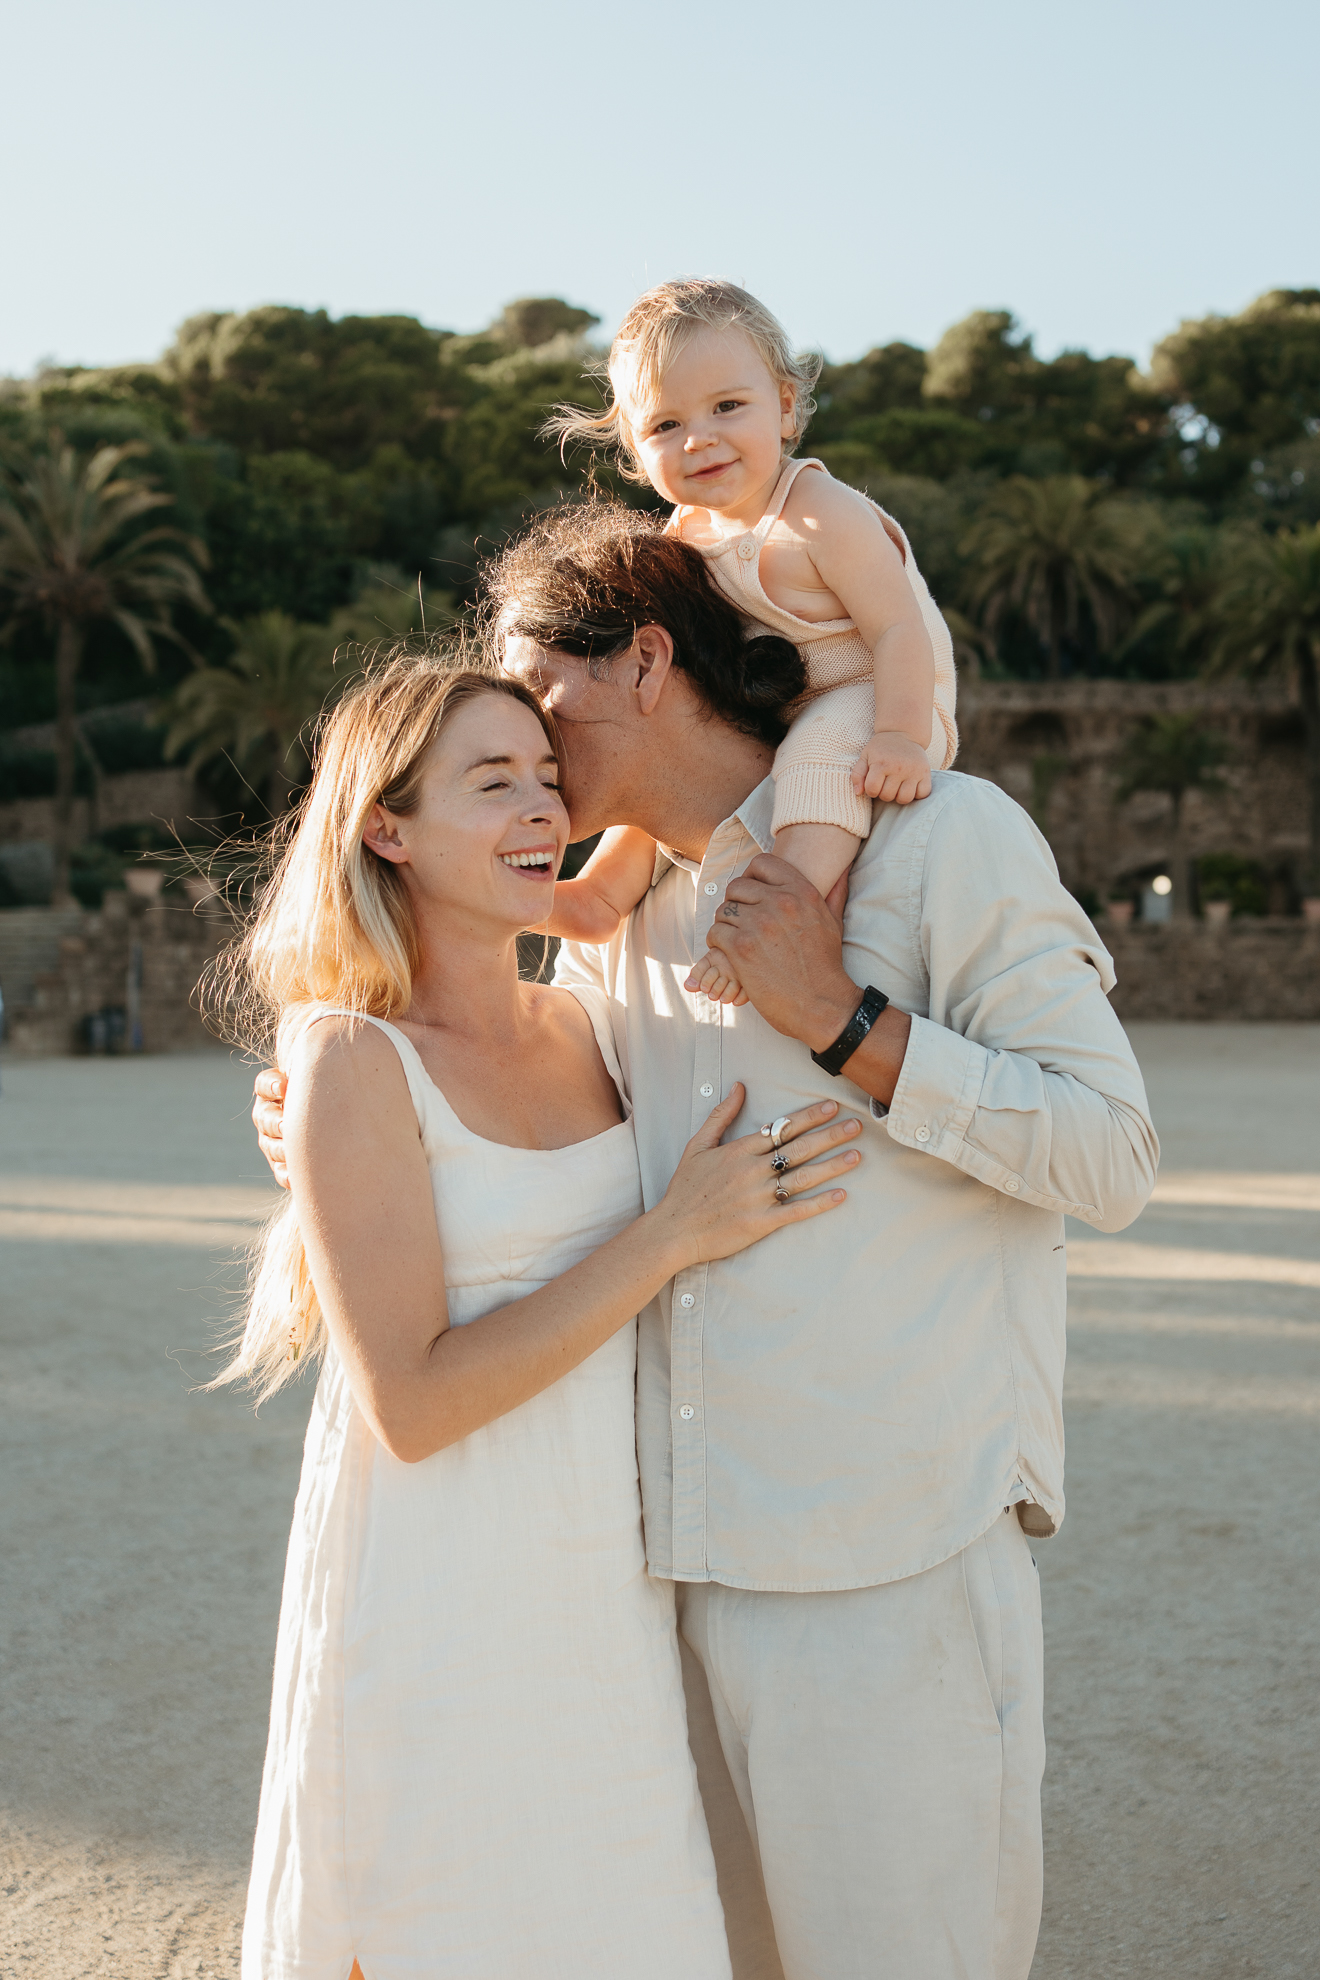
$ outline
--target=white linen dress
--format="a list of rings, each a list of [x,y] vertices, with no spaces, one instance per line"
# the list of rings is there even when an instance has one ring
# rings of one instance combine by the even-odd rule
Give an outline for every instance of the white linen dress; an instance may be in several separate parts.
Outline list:
[[[543,1394],[414,1466],[392,1458],[367,1427],[331,1348],[315,1396],[289,1547],[274,1672],[272,1713],[243,1943],[242,1980],[347,1980],[356,1956],[367,1980],[725,1980],[730,1970],[712,1857],[689,1750],[670,1582],[651,1581],[645,1569],[634,1431],[635,1321]],[[488,1142],[462,1126],[402,1032],[382,1023],[403,1061],[433,1182],[451,1322],[459,1326],[538,1289],[625,1226],[642,1208],[632,1120],[568,1148],[537,1152]],[[603,995],[580,991],[612,1078],[622,1085]]]

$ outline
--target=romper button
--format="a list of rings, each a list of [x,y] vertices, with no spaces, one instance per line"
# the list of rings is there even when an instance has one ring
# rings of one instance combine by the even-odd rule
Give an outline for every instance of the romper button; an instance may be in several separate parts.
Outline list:
[[[924,1125],[917,1130],[914,1137],[916,1141],[923,1144],[929,1141],[930,1137],[930,1131],[928,1127]]]
[[[709,1083],[705,1083],[699,1088],[700,1094],[704,1097],[711,1097],[713,1093],[713,1086]]]
[[[680,1408],[679,1414],[684,1420],[688,1420],[692,1419],[695,1413],[692,1405],[685,1405]]]
[[[680,1304],[685,1308],[692,1308],[695,1304],[695,1296],[689,1293],[680,1296]]]
[[[712,896],[716,895],[718,891],[718,887],[717,883],[711,882],[705,883],[703,891],[708,896]]]
[[[755,556],[756,552],[755,545],[751,538],[745,538],[738,544],[738,555],[745,560],[749,560]]]

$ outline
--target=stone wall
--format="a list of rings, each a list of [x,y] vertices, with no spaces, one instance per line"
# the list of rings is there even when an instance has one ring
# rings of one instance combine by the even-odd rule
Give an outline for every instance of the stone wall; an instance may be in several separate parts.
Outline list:
[[[74,801],[73,843],[78,844],[100,831],[152,821],[177,832],[184,840],[193,837],[189,822],[206,808],[190,772],[178,769],[156,769],[103,777],[96,798],[80,797]],[[0,844],[25,840],[54,840],[55,831],[55,799],[33,797],[0,804]]]
[[[232,932],[232,919],[215,903],[193,908],[168,898],[151,902],[114,890],[106,895],[101,912],[85,914],[75,932],[61,936],[55,966],[36,975],[29,1001],[6,1012],[9,1048],[19,1057],[71,1054],[89,1049],[88,1021],[104,1013],[115,1014],[99,1026],[99,1048],[161,1052],[198,1049],[217,1041],[204,1024],[197,1005],[196,988],[203,971]]]
[[[1121,1020],[1172,1019],[1187,1021],[1320,1021],[1320,925],[1293,918],[1242,918],[1217,929],[1195,920],[1184,924],[1147,925],[1137,922],[1121,929],[1103,917],[1098,929],[1113,957],[1118,981],[1111,1000]]]
[[[985,682],[960,678],[958,716],[963,743],[956,767],[999,784],[1031,813],[1054,849],[1065,885],[1103,900],[1112,888],[1165,870],[1170,858],[1171,801],[1161,794],[1142,793],[1119,805],[1114,793],[1124,745],[1142,719],[1159,713],[1195,714],[1229,743],[1221,794],[1191,792],[1184,803],[1184,828],[1191,856],[1228,852],[1260,864],[1268,879],[1271,912],[1290,914],[1298,908],[1297,874],[1307,842],[1301,713],[1285,687],[1196,681],[1156,684],[1109,681]]]

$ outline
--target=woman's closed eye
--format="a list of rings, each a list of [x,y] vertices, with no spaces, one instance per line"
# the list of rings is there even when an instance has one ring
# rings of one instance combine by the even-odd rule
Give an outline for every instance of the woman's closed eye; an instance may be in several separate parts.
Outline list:
[[[488,781],[479,787],[483,793],[497,792],[501,790],[513,788],[512,780],[499,778]],[[547,791],[557,793],[563,788],[559,781],[550,781],[542,780],[542,788]]]

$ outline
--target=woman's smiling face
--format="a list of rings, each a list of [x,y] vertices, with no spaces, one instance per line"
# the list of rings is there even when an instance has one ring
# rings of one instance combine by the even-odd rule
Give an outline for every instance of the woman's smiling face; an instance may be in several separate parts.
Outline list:
[[[558,789],[559,765],[543,726],[525,703],[493,691],[467,702],[448,720],[427,754],[417,810],[403,817],[376,806],[362,835],[366,846],[400,868],[419,905],[440,908],[471,926],[484,921],[505,933],[538,925],[550,912],[555,879],[568,839],[568,816]]]
[[[668,501],[730,512],[764,499],[779,476],[784,442],[794,435],[794,391],[774,378],[751,338],[743,330],[702,328],[693,335],[665,370],[654,404],[634,406],[628,399],[625,379],[620,380],[632,446],[653,485]]]

